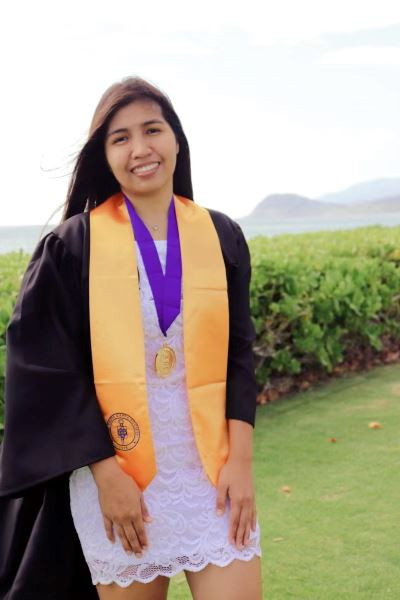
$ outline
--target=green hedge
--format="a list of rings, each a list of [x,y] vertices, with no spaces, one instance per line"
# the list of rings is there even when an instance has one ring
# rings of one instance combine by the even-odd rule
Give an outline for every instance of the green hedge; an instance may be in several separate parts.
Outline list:
[[[387,227],[373,226],[353,230],[299,234],[288,234],[272,237],[258,236],[249,240],[252,266],[252,277],[250,293],[251,312],[257,335],[254,347],[257,380],[261,388],[274,374],[293,375],[311,368],[319,368],[329,373],[342,360],[347,349],[355,345],[372,348],[379,351],[382,345],[381,337],[388,334],[400,340],[400,227]],[[5,332],[29,256],[19,251],[0,256],[0,430],[3,413]]]
[[[259,236],[249,240],[252,264],[251,311],[257,334],[254,346],[258,384],[263,385],[273,374],[294,375],[311,368],[320,369],[329,374],[343,359],[345,351],[353,346],[369,347],[379,351],[382,346],[381,337],[385,334],[400,340],[400,228],[373,226],[353,230],[286,235],[269,238]]]

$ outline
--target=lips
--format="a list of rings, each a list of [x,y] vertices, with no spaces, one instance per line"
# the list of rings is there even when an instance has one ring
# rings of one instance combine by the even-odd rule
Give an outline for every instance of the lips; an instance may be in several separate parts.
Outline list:
[[[158,167],[160,163],[155,161],[153,161],[153,162],[140,165],[137,166],[132,169],[131,170],[132,173],[137,174],[142,174],[149,173],[155,171]]]

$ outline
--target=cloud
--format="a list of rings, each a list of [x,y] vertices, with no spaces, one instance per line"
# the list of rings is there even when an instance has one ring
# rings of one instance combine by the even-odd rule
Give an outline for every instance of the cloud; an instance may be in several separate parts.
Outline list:
[[[348,47],[324,53],[320,59],[320,63],[328,65],[339,66],[381,66],[385,65],[390,66],[400,66],[400,47],[390,47],[359,46],[357,47]]]
[[[71,40],[105,38],[111,34],[116,43],[128,32],[131,37],[144,36],[158,47],[160,36],[171,39],[178,34],[188,35],[196,33],[211,34],[225,30],[244,32],[252,44],[267,46],[282,43],[292,45],[305,41],[313,40],[325,34],[386,27],[400,22],[398,0],[380,0],[378,5],[375,0],[336,0],[332,3],[319,0],[284,0],[262,3],[258,0],[248,0],[244,3],[231,0],[206,0],[192,4],[189,11],[186,0],[154,0],[150,3],[119,0],[115,6],[115,10],[110,10],[109,0],[72,0],[56,3],[52,0],[40,0],[40,14],[46,18],[38,17],[37,5],[26,0],[8,6],[3,16],[10,26],[4,29],[4,36],[11,39],[15,34],[12,27],[13,19],[21,40],[29,37],[35,40],[35,44],[44,44],[49,40],[57,41],[60,37]]]
[[[400,137],[397,115],[398,86],[390,68],[379,70],[379,86],[362,67],[356,80],[350,70],[325,68],[315,62],[322,53],[321,64],[372,64],[398,64],[398,36],[394,24],[399,22],[399,0],[336,0],[330,3],[317,0],[280,0],[276,2],[208,0],[190,5],[182,0],[155,0],[151,3],[119,0],[110,8],[110,0],[41,0],[40,5],[21,0],[2,9],[3,32],[0,41],[0,50],[7,59],[3,61],[3,77],[7,90],[0,98],[3,120],[0,159],[4,167],[3,193],[13,199],[18,188],[18,202],[4,203],[0,210],[0,223],[44,222],[65,196],[70,156],[85,139],[92,113],[106,86],[124,76],[135,73],[149,79],[168,93],[181,118],[191,143],[195,192],[199,202],[240,216],[271,191],[290,190],[315,195],[370,177],[397,174]],[[389,40],[385,28],[392,26]]]

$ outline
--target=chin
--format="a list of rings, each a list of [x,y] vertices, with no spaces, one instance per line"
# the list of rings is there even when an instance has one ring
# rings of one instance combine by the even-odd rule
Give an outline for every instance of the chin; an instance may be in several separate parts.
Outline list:
[[[121,188],[125,190],[129,194],[138,194],[138,195],[142,194],[144,195],[156,193],[166,189],[169,185],[169,181],[159,182],[143,181],[141,185],[134,185],[136,186],[128,185],[122,185]]]

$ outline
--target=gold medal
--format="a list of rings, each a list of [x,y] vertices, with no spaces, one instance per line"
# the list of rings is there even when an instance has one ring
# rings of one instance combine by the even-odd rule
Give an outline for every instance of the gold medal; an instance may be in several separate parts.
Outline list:
[[[160,377],[165,377],[169,375],[175,365],[176,359],[174,350],[169,346],[165,342],[157,353],[155,357],[155,369],[157,373]]]

